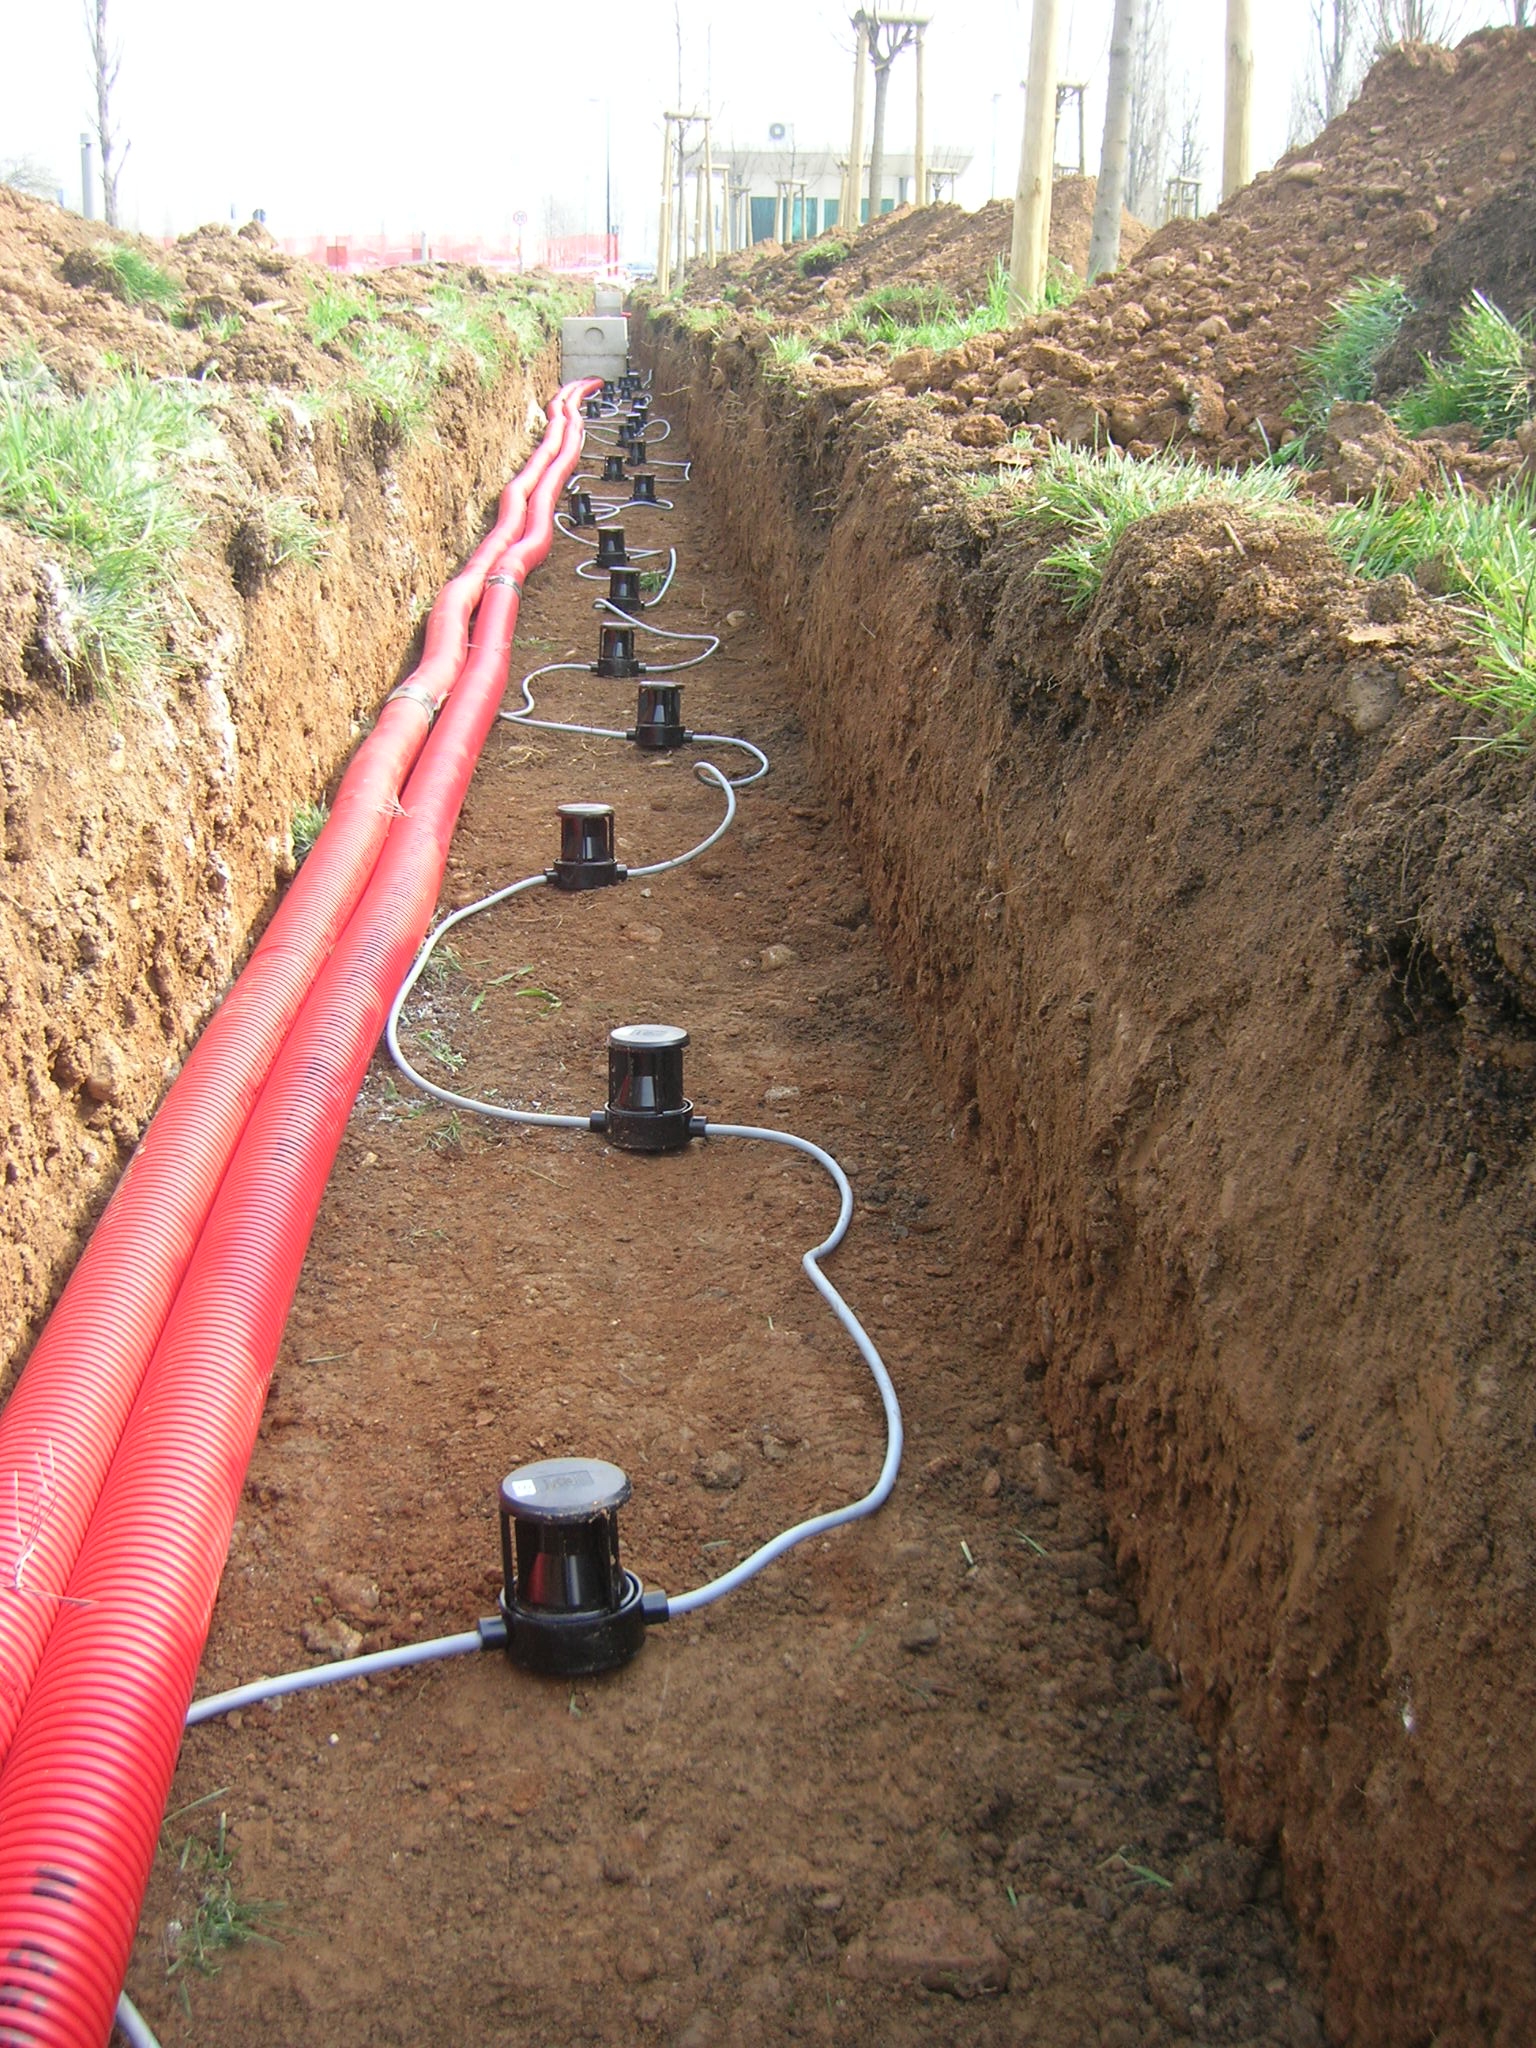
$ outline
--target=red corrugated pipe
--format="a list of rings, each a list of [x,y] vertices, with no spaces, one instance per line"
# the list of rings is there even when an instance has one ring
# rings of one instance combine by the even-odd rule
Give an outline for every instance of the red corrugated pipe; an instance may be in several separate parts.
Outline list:
[[[563,429],[560,451],[535,488],[524,535],[499,561],[478,613],[469,660],[413,775],[370,886],[280,1053],[210,1213],[104,1486],[0,1778],[0,2043],[9,2048],[102,2048],[134,1937],[191,1693],[276,1351],[335,1151],[392,998],[430,921],[467,782],[501,701],[522,578],[549,552],[555,497],[581,456],[581,384],[564,388],[555,411]]]
[[[429,615],[422,661],[390,697],[343,777],[328,822],[233,987],[207,1025],[122,1177],[0,1418],[0,1761],[4,1758],[131,1405],[228,1164],[262,1085],[309,989],[359,901],[379,858],[405,779],[464,664],[470,615],[496,560],[523,531],[529,494],[554,458],[564,427],[558,421],[500,500],[496,523],[463,570],[444,586]]]

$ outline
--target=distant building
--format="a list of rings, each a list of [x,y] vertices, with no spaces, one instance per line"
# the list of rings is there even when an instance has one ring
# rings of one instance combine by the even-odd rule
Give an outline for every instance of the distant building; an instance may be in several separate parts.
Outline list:
[[[728,170],[733,211],[731,242],[736,246],[772,239],[794,241],[811,240],[837,226],[844,157],[833,149],[773,148],[731,151],[715,160]],[[884,153],[880,212],[888,212],[914,198],[915,157],[911,150]],[[952,197],[956,180],[972,163],[971,151],[954,148],[931,148],[928,154],[928,199]],[[868,220],[867,161],[860,205],[860,220]]]

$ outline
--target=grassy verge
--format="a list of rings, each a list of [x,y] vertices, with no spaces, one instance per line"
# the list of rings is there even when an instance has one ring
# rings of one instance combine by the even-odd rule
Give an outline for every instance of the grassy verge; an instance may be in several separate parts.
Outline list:
[[[577,293],[554,285],[505,285],[473,293],[446,282],[433,287],[421,305],[404,299],[385,303],[368,288],[345,280],[327,282],[312,294],[306,313],[306,328],[317,345],[343,355],[347,369],[340,388],[344,399],[363,403],[386,447],[409,440],[423,426],[438,387],[450,376],[456,355],[468,355],[482,383],[489,386],[508,357],[530,358],[557,332],[560,320],[581,307]]]
[[[1373,579],[1402,573],[1446,596],[1455,605],[1477,658],[1477,680],[1447,682],[1446,689],[1491,716],[1501,727],[1506,743],[1525,744],[1536,734],[1536,485],[1512,485],[1480,499],[1458,481],[1443,494],[1420,493],[1398,506],[1379,499],[1338,508],[1329,521],[1330,535],[1351,569]]]
[[[1031,473],[1020,509],[1040,530],[1060,532],[1061,538],[1041,562],[1040,574],[1063,593],[1071,610],[1082,611],[1097,592],[1115,545],[1130,526],[1154,514],[1197,503],[1220,503],[1260,516],[1295,508],[1296,477],[1289,469],[1256,465],[1244,471],[1215,469],[1171,454],[1141,461],[1112,446],[1093,452],[1054,442],[1044,460]]]

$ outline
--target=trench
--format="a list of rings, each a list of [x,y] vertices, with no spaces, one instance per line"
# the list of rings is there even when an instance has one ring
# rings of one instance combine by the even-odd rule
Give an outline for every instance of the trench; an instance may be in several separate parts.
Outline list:
[[[907,1458],[895,1498],[875,1517],[796,1551],[721,1604],[651,1629],[636,1660],[606,1678],[557,1682],[478,1657],[252,1707],[188,1732],[127,1987],[164,2040],[607,2040],[1172,2041],[1189,2034],[1308,2043],[1320,2037],[1269,1856],[1225,1837],[1215,1769],[1117,1574],[1093,1478],[1056,1456],[1008,1255],[1012,1222],[969,1116],[915,1029],[876,929],[876,889],[813,767],[796,679],[721,532],[727,511],[704,463],[672,514],[648,514],[680,556],[665,623],[725,638],[685,685],[689,725],[751,737],[774,763],[718,846],[677,872],[573,897],[540,890],[461,926],[403,1026],[417,1058],[461,1088],[558,1111],[600,1104],[607,1032],[620,1021],[677,1022],[690,1030],[688,1091],[707,1118],[797,1129],[841,1158],[857,1192],[852,1228],[828,1266],[890,1364],[907,1418]],[[867,1371],[798,1271],[837,1206],[813,1164],[707,1142],[648,1159],[563,1131],[508,1130],[422,1103],[378,1059],[354,1108],[283,1343],[197,1690],[463,1627],[495,1599],[497,1480],[527,1456],[609,1457],[631,1476],[624,1559],[648,1585],[681,1592],[799,1517],[864,1492],[880,1463],[883,1422]],[[694,845],[719,819],[719,799],[680,756],[503,723],[484,753],[450,858],[445,910],[547,864],[558,801],[612,803],[621,858],[635,865]],[[522,600],[522,667],[591,657],[597,627],[574,547],[558,548]],[[202,1975],[165,1972],[216,1853],[272,1938]],[[634,686],[567,674],[539,685],[541,714],[611,724]]]

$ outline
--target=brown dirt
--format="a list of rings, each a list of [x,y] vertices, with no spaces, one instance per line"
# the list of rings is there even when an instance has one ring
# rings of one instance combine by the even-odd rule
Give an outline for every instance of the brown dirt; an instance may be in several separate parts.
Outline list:
[[[994,201],[970,213],[953,204],[899,209],[860,228],[848,242],[849,252],[823,277],[802,277],[797,262],[807,244],[789,249],[767,242],[690,272],[681,296],[686,303],[717,303],[727,286],[733,289],[733,302],[742,309],[756,308],[787,324],[817,324],[874,288],[898,282],[941,287],[964,307],[985,299],[995,263],[1008,260],[1012,228],[1012,202]],[[1064,272],[1086,277],[1097,180],[1074,176],[1056,180],[1052,201],[1050,258]],[[1122,214],[1122,256],[1127,260],[1146,242],[1151,231],[1131,215]],[[840,240],[835,230],[821,241]]]
[[[1189,2038],[1283,2045],[1318,2041],[1266,1857],[1222,1841],[1214,1773],[1114,1575],[1095,1488],[1047,1449],[1039,1373],[1020,1370],[1036,1321],[1012,1285],[1012,1207],[947,1079],[938,1082],[891,984],[846,825],[811,782],[788,669],[696,503],[646,530],[678,542],[684,566],[663,615],[685,631],[748,615],[687,686],[690,721],[759,738],[775,764],[718,850],[681,872],[585,897],[530,897],[460,931],[460,963],[416,1013],[468,1056],[462,1080],[551,1108],[601,1102],[606,1030],[624,1019],[678,1018],[692,1029],[689,1090],[706,1116],[777,1122],[830,1144],[854,1175],[858,1211],[834,1272],[890,1359],[907,1413],[908,1463],[887,1511],[787,1562],[707,1616],[665,1626],[624,1673],[573,1687],[514,1675],[499,1657],[258,1711],[189,1737],[171,1806],[218,1795],[170,1824],[129,1986],[168,2041],[552,2041],[1005,2043],[1132,2048]],[[351,1624],[369,1647],[458,1627],[490,1607],[496,1582],[495,1485],[506,1468],[542,1451],[611,1455],[634,1477],[626,1556],[651,1581],[678,1592],[794,1517],[864,1489],[880,1462],[879,1412],[866,1374],[797,1271],[834,1211],[816,1170],[719,1139],[675,1159],[636,1160],[585,1136],[503,1131],[420,1107],[376,1064],[358,1103],[300,1287],[204,1665],[207,1687],[306,1661],[306,1632]],[[719,815],[683,760],[502,726],[483,760],[455,846],[447,901],[464,901],[547,860],[556,800],[600,796],[617,804],[621,855],[636,861],[683,849]],[[165,1977],[165,1932],[197,1899],[175,1858],[184,1834],[210,1839],[226,1810],[240,1895],[283,1900],[275,1947],[245,1949],[213,1980],[185,1978],[189,2017]],[[590,657],[596,622],[565,541],[526,595],[519,641],[529,660]],[[540,686],[544,713],[622,723],[633,687],[558,676]]]
[[[68,256],[95,249],[104,231],[0,186],[0,360],[34,343],[66,386],[89,385],[110,353],[161,373],[205,372],[219,389],[209,408],[229,455],[199,500],[204,523],[181,584],[187,607],[160,686],[85,705],[64,697],[37,654],[50,614],[45,547],[0,521],[0,1129],[0,1386],[4,1385],[176,1064],[223,988],[291,865],[294,809],[320,796],[408,654],[411,631],[525,447],[536,385],[515,369],[486,391],[469,361],[442,389],[430,431],[400,450],[378,446],[363,414],[342,411],[308,422],[273,398],[272,378],[313,387],[344,372],[270,310],[249,312],[241,370],[255,385],[220,382],[200,338],[60,274]],[[290,295],[316,274],[248,239],[206,229],[171,252],[144,245],[193,291],[281,289],[267,273],[278,264]],[[268,567],[256,544],[262,492],[297,496],[324,524],[327,553],[319,566]]]
[[[1462,746],[1464,717],[1432,687],[1455,648],[1440,614],[1405,586],[1356,586],[1318,539],[1209,513],[1168,516],[1135,531],[1081,624],[1037,581],[1027,533],[961,488],[964,458],[935,439],[928,409],[823,372],[807,389],[759,384],[753,350],[657,324],[663,381],[692,389],[691,431],[705,464],[743,480],[724,512],[728,540],[800,674],[816,758],[864,863],[874,913],[923,1041],[997,1180],[1019,1301],[1036,1304],[1021,1363],[1040,1372],[1060,1443],[1104,1476],[1115,1552],[1217,1763],[1239,1837],[1278,1849],[1336,2041],[1521,2043],[1536,2029],[1530,1850],[1533,1822],[1531,1375],[1536,896],[1529,766]]]

